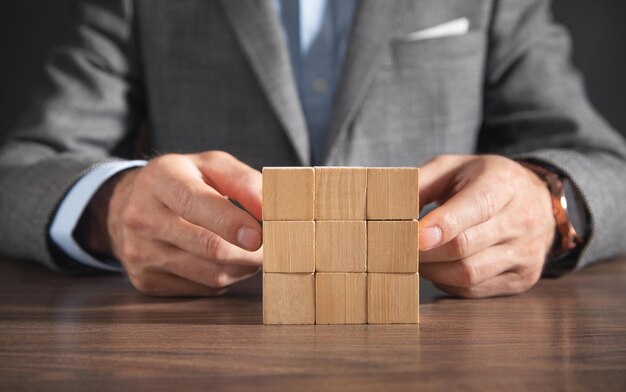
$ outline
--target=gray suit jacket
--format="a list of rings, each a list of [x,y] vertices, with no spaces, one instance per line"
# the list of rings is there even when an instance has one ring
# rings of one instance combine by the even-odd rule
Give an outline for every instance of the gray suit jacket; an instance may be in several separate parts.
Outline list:
[[[58,270],[76,269],[50,243],[47,232],[58,203],[81,174],[105,160],[157,153],[223,149],[254,166],[311,164],[307,131],[293,78],[281,26],[269,0],[93,0],[80,2],[69,38],[55,49],[45,69],[45,82],[28,115],[0,147],[0,252],[7,256],[38,261]],[[579,267],[626,251],[626,221],[621,203],[626,199],[626,145],[594,111],[586,99],[580,77],[569,63],[570,43],[566,33],[552,22],[547,0],[363,0],[358,7],[340,86],[337,93],[325,161],[329,165],[419,165],[441,153],[463,154],[487,152],[531,158],[552,164],[571,177],[582,194],[592,220],[592,237],[577,261]],[[470,18],[472,30],[468,35],[411,42],[402,39],[406,34],[461,17]]]

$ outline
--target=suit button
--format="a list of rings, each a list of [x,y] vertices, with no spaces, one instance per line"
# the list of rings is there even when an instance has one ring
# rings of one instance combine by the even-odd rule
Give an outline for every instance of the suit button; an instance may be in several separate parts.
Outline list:
[[[328,84],[326,80],[322,78],[316,78],[315,80],[314,78],[312,85],[313,91],[319,94],[325,93],[326,92],[328,88]]]

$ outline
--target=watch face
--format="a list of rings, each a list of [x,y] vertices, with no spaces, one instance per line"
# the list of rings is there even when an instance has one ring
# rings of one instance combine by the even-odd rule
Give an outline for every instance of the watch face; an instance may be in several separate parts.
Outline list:
[[[587,213],[584,202],[576,189],[568,179],[563,179],[564,195],[566,202],[566,208],[570,222],[579,237],[586,238],[588,233],[588,220]]]

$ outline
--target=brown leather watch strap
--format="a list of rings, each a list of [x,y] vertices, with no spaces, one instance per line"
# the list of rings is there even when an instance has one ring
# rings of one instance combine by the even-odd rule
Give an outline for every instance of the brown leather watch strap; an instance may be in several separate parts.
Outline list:
[[[552,208],[556,224],[556,233],[557,237],[553,246],[548,256],[551,259],[560,257],[574,249],[583,242],[582,238],[576,231],[570,221],[567,208],[567,201],[565,196],[563,180],[559,174],[544,167],[527,162],[518,162],[523,166],[536,174],[547,184],[552,200]]]

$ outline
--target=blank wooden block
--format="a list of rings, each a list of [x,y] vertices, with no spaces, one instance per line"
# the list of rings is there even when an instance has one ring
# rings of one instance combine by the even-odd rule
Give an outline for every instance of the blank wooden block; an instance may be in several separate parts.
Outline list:
[[[315,278],[314,274],[279,274],[265,273],[263,277],[263,324],[315,324]]]
[[[325,167],[323,168],[315,168],[315,181],[316,205],[315,220],[366,220],[367,174],[366,168],[347,168]]]
[[[310,273],[315,272],[315,222],[311,221],[265,221],[263,224],[263,267],[265,272],[280,273]]]
[[[368,323],[377,324],[408,324],[419,323],[419,274],[389,274],[367,273],[368,307]]]
[[[263,220],[301,220],[310,221],[314,219],[315,203],[315,172],[313,168],[309,167],[265,167],[263,171]]]
[[[418,272],[419,260],[419,223],[416,219],[409,221],[367,221],[368,249],[367,272],[373,272],[398,273],[414,273]]]
[[[366,272],[367,254],[367,233],[365,221],[316,221],[315,254],[315,270],[323,272]]]
[[[367,170],[367,220],[386,220],[419,219],[419,168],[371,168]]]
[[[367,299],[366,278],[367,274],[363,273],[316,273],[316,324],[363,324],[367,322]]]

